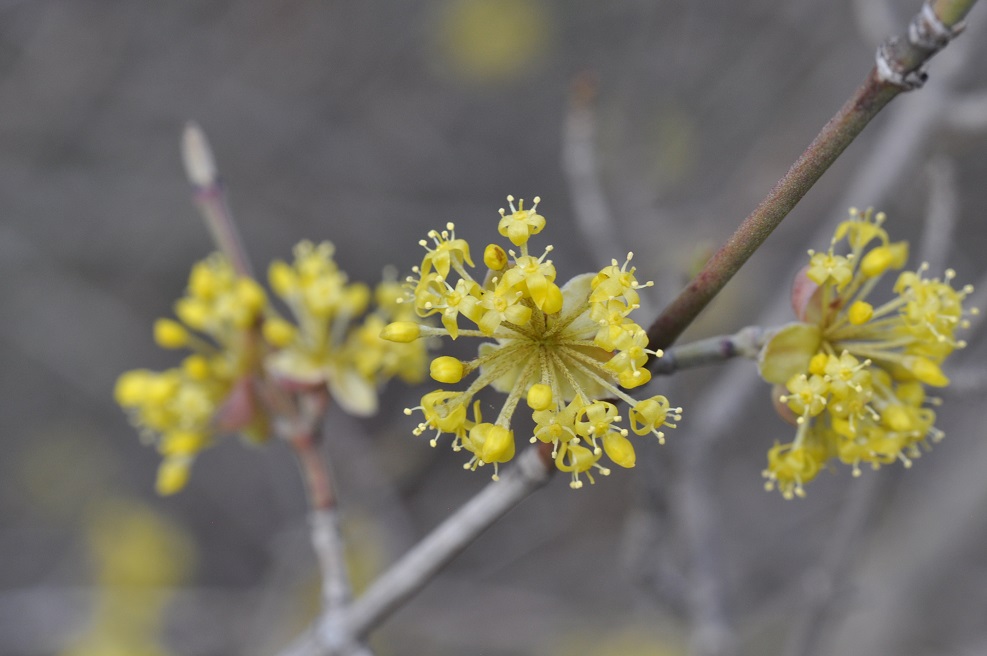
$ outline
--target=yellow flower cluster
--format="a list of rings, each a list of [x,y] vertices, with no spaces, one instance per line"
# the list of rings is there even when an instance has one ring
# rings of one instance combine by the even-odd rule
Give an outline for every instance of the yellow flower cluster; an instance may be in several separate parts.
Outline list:
[[[557,468],[572,475],[571,488],[582,487],[582,473],[593,483],[592,469],[608,475],[610,470],[598,463],[604,451],[619,467],[634,467],[636,454],[613,399],[628,403],[631,430],[640,436],[651,433],[664,440],[660,428],[680,419],[681,408],[672,408],[664,395],[636,401],[616,386],[633,389],[650,381],[647,358],[662,354],[648,349],[646,332],[628,316],[639,304],[639,285],[629,264],[632,255],[621,265],[617,261],[597,272],[577,276],[562,286],[556,285],[556,270],[549,256],[551,245],[538,257],[529,253],[528,240],[545,228],[545,218],[537,213],[538,198],[528,210],[509,196],[510,213],[500,210],[499,233],[520,249],[516,252],[491,243],[483,252],[484,274],[476,276],[468,242],[456,237],[453,223],[420,242],[427,254],[409,279],[411,302],[419,317],[439,315],[442,329],[405,321],[388,324],[381,336],[402,344],[435,334],[493,339],[480,345],[477,358],[465,362],[448,355],[432,360],[430,374],[439,383],[456,384],[475,371],[480,373],[464,391],[437,390],[424,395],[418,408],[425,418],[414,431],[415,435],[434,430],[433,447],[442,433],[452,434],[452,449],[471,453],[466,469],[492,464],[496,481],[498,465],[512,459],[516,451],[511,419],[522,397],[531,409],[536,426],[530,441],[551,444]],[[479,391],[488,386],[508,395],[493,423],[482,420],[478,401],[470,406]],[[459,328],[460,317],[472,323],[476,328]]]
[[[175,312],[180,321],[160,319],[154,324],[154,337],[159,346],[171,349],[188,348],[194,351],[178,367],[159,372],[143,369],[126,372],[116,381],[115,400],[126,410],[144,438],[155,442],[164,459],[159,469],[156,488],[160,494],[171,494],[185,486],[194,457],[210,444],[217,430],[216,419],[222,405],[233,396],[241,397],[248,392],[239,383],[255,369],[261,351],[252,331],[262,319],[268,301],[263,290],[253,279],[237,276],[227,260],[216,253],[192,267],[186,295],[175,303]],[[231,428],[244,430],[258,439],[266,438],[266,427],[262,416],[250,413]],[[239,384],[238,395],[232,394]]]
[[[317,244],[304,240],[294,248],[294,262],[274,261],[269,268],[269,282],[272,290],[284,301],[295,321],[287,321],[272,306],[263,325],[263,333],[267,342],[277,349],[267,360],[269,372],[295,385],[327,385],[334,399],[350,414],[367,417],[377,411],[377,387],[395,375],[410,383],[420,382],[424,374],[426,351],[423,344],[397,344],[380,339],[380,332],[389,321],[410,319],[414,313],[407,305],[398,302],[404,296],[401,284],[393,280],[380,283],[375,291],[376,310],[364,318],[361,324],[354,326],[354,322],[366,313],[371,301],[371,291],[366,285],[348,282],[346,274],[339,270],[333,258],[335,248],[329,241]]]
[[[973,287],[953,288],[954,271],[948,269],[942,278],[926,278],[927,265],[898,274],[891,300],[876,306],[867,301],[885,272],[903,269],[908,256],[907,242],[891,242],[883,226],[885,214],[850,210],[850,219],[839,224],[827,253],[810,252],[810,263],[797,279],[792,295],[800,321],[780,329],[762,350],[760,364],[762,378],[785,388],[777,399],[798,425],[793,443],[777,444],[769,450],[766,489],[778,488],[783,497],[804,496],[804,488],[832,457],[852,466],[854,477],[860,474],[860,462],[870,463],[874,468],[900,460],[907,468],[920,453],[919,447],[940,440],[944,434],[935,427],[935,413],[928,405],[938,401],[926,397],[926,387],[944,387],[949,383],[940,366],[950,352],[965,345],[954,333],[968,325],[966,317],[976,312],[963,306]],[[846,241],[847,254],[837,254],[836,245]]]
[[[376,410],[378,385],[395,375],[412,382],[422,380],[425,362],[425,344],[395,344],[379,339],[380,330],[390,321],[409,317],[414,312],[397,301],[404,294],[400,284],[385,280],[376,290],[377,309],[357,323],[370,304],[371,291],[363,285],[349,284],[332,259],[334,246],[326,242],[316,245],[304,240],[295,249],[294,263],[274,262],[270,268],[270,286],[287,306],[296,322],[286,320],[269,300],[262,287],[250,277],[238,276],[226,259],[216,253],[193,267],[186,295],[175,304],[177,320],[159,319],[154,326],[155,341],[162,347],[192,349],[180,366],[160,372],[141,369],[124,373],[118,380],[114,396],[148,440],[155,442],[164,459],[158,473],[157,488],[160,494],[172,494],[185,486],[194,457],[219,433],[238,432],[257,441],[268,438],[267,386],[274,385],[289,393],[324,384],[344,409],[353,414],[368,415]]]

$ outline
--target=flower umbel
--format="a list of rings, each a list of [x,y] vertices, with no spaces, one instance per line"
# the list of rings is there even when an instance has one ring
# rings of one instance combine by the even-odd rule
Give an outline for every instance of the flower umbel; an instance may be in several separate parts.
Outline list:
[[[375,289],[376,309],[356,324],[370,306],[371,292],[366,285],[349,282],[345,273],[339,270],[333,258],[335,247],[329,242],[314,244],[306,239],[294,247],[294,263],[274,261],[269,268],[269,281],[272,289],[284,302],[295,319],[294,323],[283,318],[273,307],[269,308],[263,329],[264,337],[275,351],[266,359],[270,373],[294,385],[326,385],[335,401],[350,414],[365,416],[377,412],[377,386],[396,375],[411,383],[422,380],[426,353],[423,343],[396,343],[379,338],[381,330],[390,321],[411,319],[413,314],[407,305],[397,302],[404,295],[400,283],[387,279]]]
[[[766,345],[760,356],[760,371],[765,380],[784,388],[777,396],[780,407],[798,426],[793,443],[776,445],[769,451],[766,489],[778,488],[784,497],[804,496],[804,487],[833,457],[851,466],[856,477],[863,461],[875,468],[900,460],[907,468],[929,443],[939,441],[944,434],[934,426],[936,398],[926,398],[926,387],[944,387],[950,383],[940,367],[946,357],[966,344],[955,336],[977,310],[963,306],[973,287],[952,288],[955,272],[948,269],[941,278],[926,278],[928,265],[899,273],[891,299],[877,306],[868,301],[885,272],[903,269],[909,252],[907,242],[891,242],[883,226],[885,214],[850,210],[850,219],[839,224],[827,253],[809,252],[810,264],[798,275],[793,290],[793,302],[800,322],[782,327]],[[836,254],[836,246],[845,241],[848,253]]]
[[[192,267],[186,295],[175,303],[175,312],[179,320],[159,319],[154,326],[155,341],[162,347],[172,349],[187,348],[193,351],[178,367],[159,372],[143,369],[126,372],[116,382],[115,397],[145,438],[155,442],[164,459],[159,468],[156,488],[164,496],[176,492],[186,485],[192,463],[199,452],[212,444],[215,434],[222,430],[237,430],[259,441],[267,437],[267,424],[264,416],[253,411],[254,402],[250,376],[256,369],[261,352],[257,340],[250,336],[262,318],[267,302],[263,289],[252,279],[238,276],[224,257],[214,254]]]
[[[413,433],[435,432],[430,442],[434,447],[443,433],[452,435],[452,449],[469,451],[468,470],[492,463],[496,481],[499,464],[509,461],[516,452],[511,420],[522,400],[530,407],[536,426],[530,441],[550,444],[557,468],[572,474],[571,488],[583,486],[582,475],[594,483],[593,469],[606,476],[611,471],[599,463],[603,454],[620,467],[634,467],[636,454],[627,434],[653,434],[663,441],[662,428],[681,418],[681,408],[672,408],[664,395],[636,401],[619,388],[636,388],[651,380],[646,361],[662,353],[648,350],[646,332],[628,316],[638,305],[637,290],[652,283],[639,284],[630,265],[631,253],[622,265],[615,260],[599,272],[579,275],[560,286],[556,284],[556,270],[549,256],[551,245],[538,256],[529,253],[528,240],[545,228],[545,218],[537,213],[538,197],[529,209],[509,196],[510,211],[502,210],[498,229],[520,252],[489,244],[482,253],[486,271],[479,276],[471,259],[469,244],[455,235],[454,224],[428,234],[432,242],[422,241],[427,253],[409,281],[409,302],[420,317],[439,315],[443,328],[400,322],[385,327],[382,337],[401,342],[434,335],[491,339],[479,346],[477,358],[465,362],[446,355],[434,359],[430,368],[433,379],[445,384],[456,384],[475,372],[479,375],[462,391],[438,390],[426,394],[416,409],[425,416]],[[474,397],[487,385],[508,396],[494,421],[484,421]],[[620,425],[623,420],[612,400],[620,399],[629,405],[630,431]],[[460,316],[476,327],[460,328]]]
[[[160,318],[154,325],[155,341],[164,348],[192,350],[179,367],[163,371],[137,370],[124,373],[117,381],[115,397],[145,438],[154,442],[164,458],[158,472],[157,489],[160,494],[172,494],[185,486],[196,454],[212,444],[217,434],[237,432],[256,442],[268,438],[270,421],[294,402],[291,395],[328,387],[331,396],[350,414],[366,415],[376,411],[378,386],[396,375],[412,383],[422,380],[425,362],[425,343],[394,343],[378,337],[389,321],[412,318],[414,310],[399,302],[404,293],[401,285],[393,280],[382,282],[373,294],[377,308],[365,315],[372,299],[369,287],[350,283],[334,262],[332,244],[303,241],[296,246],[294,263],[274,262],[270,269],[270,286],[287,306],[294,321],[286,320],[269,301],[261,285],[251,278],[237,275],[225,257],[215,254],[193,266],[186,295],[174,305],[178,320]]]

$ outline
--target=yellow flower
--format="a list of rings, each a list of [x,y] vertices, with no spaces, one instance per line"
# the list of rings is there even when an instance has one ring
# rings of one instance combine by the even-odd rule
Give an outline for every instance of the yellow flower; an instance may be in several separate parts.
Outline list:
[[[159,470],[156,490],[163,495],[172,494],[183,488],[188,479],[190,467],[199,452],[211,445],[219,426],[251,432],[258,438],[265,436],[263,417],[254,411],[249,386],[243,382],[256,368],[259,351],[250,331],[261,322],[267,300],[263,290],[251,279],[237,276],[230,264],[220,255],[215,254],[192,266],[186,295],[176,302],[175,311],[180,321],[159,318],[154,327],[155,341],[164,348],[190,348],[194,353],[184,359],[181,366],[163,371],[135,370],[122,374],[116,384],[115,397],[145,438],[156,443],[164,458]]]
[[[412,306],[403,302],[404,288],[394,280],[384,280],[373,293],[377,309],[365,315],[372,299],[367,286],[349,283],[334,261],[332,244],[303,241],[296,247],[294,263],[274,262],[269,271],[270,286],[288,307],[295,321],[284,318],[268,302],[263,288],[253,279],[238,276],[222,256],[215,254],[192,267],[187,294],[176,303],[175,311],[180,321],[160,318],[154,325],[154,338],[162,348],[191,348],[192,352],[179,367],[160,372],[141,370],[128,371],[118,379],[114,396],[146,439],[156,444],[163,457],[155,486],[161,495],[173,494],[186,486],[197,453],[211,445],[216,434],[238,432],[257,442],[268,438],[268,417],[261,388],[278,384],[289,393],[314,385],[327,386],[334,399],[350,414],[371,414],[377,407],[377,386],[396,375],[412,383],[422,380],[426,363],[425,344],[408,338],[398,343],[381,339],[380,334],[390,320],[415,328]],[[450,248],[450,259],[459,252]]]
[[[334,400],[350,414],[365,416],[377,411],[377,386],[396,375],[409,382],[419,382],[423,375],[426,351],[424,343],[415,341],[395,342],[381,339],[380,334],[389,321],[408,321],[414,312],[409,304],[400,303],[404,291],[398,282],[384,280],[375,291],[376,309],[364,317],[371,300],[370,290],[364,285],[350,282],[334,261],[335,247],[329,242],[315,243],[303,241],[294,247],[294,262],[274,261],[268,270],[271,287],[287,306],[296,323],[284,319],[273,309],[269,310],[263,333],[274,351],[266,359],[267,369],[274,375],[295,385],[327,385]],[[450,262],[459,258],[469,259],[468,249],[464,254],[462,240],[440,240],[426,258],[428,269],[447,270]]]
[[[681,408],[672,408],[663,395],[637,402],[618,387],[631,388],[645,384],[651,377],[644,365],[649,357],[662,354],[648,349],[646,332],[627,316],[638,307],[638,284],[629,256],[622,265],[615,261],[601,271],[579,275],[558,287],[549,245],[539,257],[528,253],[528,239],[544,230],[545,218],[536,212],[538,198],[529,210],[509,196],[510,214],[502,209],[498,231],[520,249],[519,253],[491,244],[485,248],[483,261],[488,270],[477,276],[466,241],[456,238],[453,225],[429,233],[435,247],[423,241],[428,253],[409,281],[409,303],[420,318],[440,314],[443,328],[396,322],[382,329],[382,337],[401,343],[415,338],[442,335],[493,339],[479,345],[477,358],[463,362],[448,355],[435,358],[430,369],[434,380],[452,385],[477,372],[464,391],[438,390],[426,394],[417,408],[425,417],[414,431],[416,435],[433,430],[432,447],[443,433],[453,435],[452,449],[470,452],[469,470],[492,463],[496,479],[498,466],[514,457],[515,446],[511,420],[521,400],[526,399],[536,425],[530,441],[551,444],[557,468],[572,474],[571,487],[581,488],[583,474],[593,483],[592,471],[610,474],[598,461],[604,453],[620,467],[634,467],[635,452],[616,406],[606,399],[620,399],[629,405],[633,431],[639,435],[652,433],[663,439],[659,429],[680,418]],[[508,395],[494,422],[483,422],[475,396],[487,386]],[[461,317],[476,328],[459,327]]]
[[[944,387],[950,382],[940,368],[945,357],[966,344],[955,333],[968,325],[967,316],[977,311],[963,306],[973,287],[952,288],[955,272],[947,270],[942,278],[925,278],[928,265],[900,273],[893,287],[893,298],[879,305],[868,300],[885,273],[905,267],[908,251],[907,242],[891,242],[883,226],[885,214],[850,210],[850,219],[839,224],[827,254],[810,252],[810,265],[797,277],[792,297],[800,321],[781,328],[763,348],[759,361],[761,376],[788,391],[777,398],[797,416],[798,429],[794,442],[772,447],[765,475],[769,488],[777,486],[786,498],[804,495],[803,485],[811,480],[830,457],[851,465],[856,476],[863,461],[875,467],[898,460],[908,466],[920,453],[919,447],[942,439],[943,433],[934,427],[935,413],[926,406],[925,386]],[[849,253],[836,254],[836,246],[845,240]]]

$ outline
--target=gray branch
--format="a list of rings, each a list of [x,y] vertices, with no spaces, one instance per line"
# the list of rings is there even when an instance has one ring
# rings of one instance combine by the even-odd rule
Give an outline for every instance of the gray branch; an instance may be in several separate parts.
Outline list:
[[[685,369],[724,362],[735,357],[756,358],[767,337],[766,330],[758,326],[749,326],[731,335],[716,336],[681,345],[674,346],[665,350],[662,358],[654,358],[648,365],[654,375],[669,375]]]
[[[485,530],[549,480],[551,471],[544,462],[537,447],[530,447],[522,452],[514,466],[503,473],[500,480],[490,484],[436,528],[376,580],[364,594],[353,602],[344,613],[323,613],[307,633],[283,652],[280,656],[310,656],[336,654],[354,655],[354,644],[422,588]]]

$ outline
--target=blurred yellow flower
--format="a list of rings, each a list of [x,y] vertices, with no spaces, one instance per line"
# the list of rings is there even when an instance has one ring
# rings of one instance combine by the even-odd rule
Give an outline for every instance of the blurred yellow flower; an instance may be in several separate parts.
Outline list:
[[[545,41],[550,32],[551,24],[541,3],[531,0],[445,0],[438,27],[442,53],[450,66],[463,77],[481,81],[498,80],[513,77],[524,71],[545,49]]]
[[[214,254],[192,267],[186,295],[175,303],[175,312],[179,320],[159,319],[154,326],[155,341],[166,349],[188,348],[194,351],[178,367],[159,372],[142,369],[127,372],[120,376],[115,386],[115,399],[126,411],[145,439],[155,442],[163,457],[156,486],[159,493],[165,495],[178,492],[187,482],[191,465],[199,451],[210,445],[220,423],[228,424],[222,428],[242,430],[261,440],[267,437],[263,415],[250,411],[247,381],[256,368],[260,350],[253,332],[262,319],[267,303],[263,289],[252,279],[238,276],[225,258]],[[221,408],[231,400],[240,401],[233,417],[229,412],[222,423],[217,421]]]
[[[404,293],[400,283],[384,280],[373,293],[377,308],[364,316],[371,303],[371,291],[362,284],[350,284],[333,260],[333,245],[304,241],[296,246],[293,264],[277,261],[270,266],[270,286],[286,305],[294,321],[282,317],[256,280],[239,276],[218,253],[193,266],[186,295],[174,305],[178,320],[160,318],[154,325],[155,342],[167,349],[187,348],[193,351],[178,367],[159,372],[141,369],[124,373],[116,382],[115,397],[147,440],[154,442],[163,457],[155,487],[161,495],[176,493],[186,485],[195,456],[213,443],[216,434],[238,432],[256,442],[269,437],[269,422],[275,411],[268,408],[271,384],[288,393],[324,385],[344,410],[355,415],[368,415],[377,410],[377,386],[396,375],[412,383],[423,379],[426,352],[424,343],[394,344],[378,336],[388,321],[412,318],[413,309],[398,302]]]
[[[182,527],[155,512],[152,508],[131,499],[112,498],[98,501],[85,515],[89,552],[95,576],[93,611],[85,630],[61,652],[59,656],[99,656],[126,655],[167,656],[173,653],[160,642],[166,609],[173,600],[175,590],[189,580],[196,555],[193,543]]]

